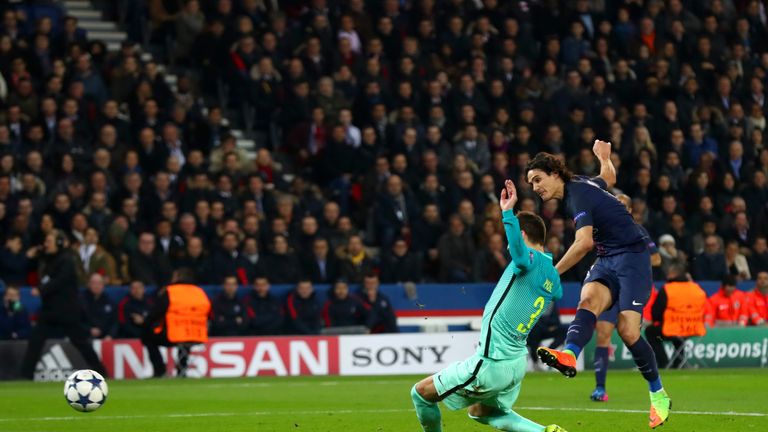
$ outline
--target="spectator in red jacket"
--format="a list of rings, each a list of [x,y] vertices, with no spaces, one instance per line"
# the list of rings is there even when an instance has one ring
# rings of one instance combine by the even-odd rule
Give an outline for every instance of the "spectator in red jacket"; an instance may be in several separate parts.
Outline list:
[[[145,294],[145,285],[140,281],[133,281],[130,285],[129,292],[120,302],[118,306],[118,316],[119,328],[118,333],[119,337],[128,338],[140,338],[144,328],[145,320],[149,312],[151,305]]]
[[[288,322],[288,330],[289,334],[309,335],[318,334],[322,328],[321,307],[317,301],[312,283],[308,280],[300,280],[294,291],[288,294],[286,301],[286,306]]]
[[[737,325],[745,326],[747,322],[747,311],[745,307],[745,296],[743,292],[738,290],[736,286],[736,278],[732,275],[728,275],[723,278],[722,285],[719,291],[711,296],[708,300],[708,306],[706,316],[706,324],[711,327],[717,325]]]
[[[748,323],[752,325],[764,325],[768,324],[768,272],[762,271],[757,274],[755,289],[745,295]]]
[[[248,319],[246,306],[237,295],[238,285],[238,278],[232,274],[224,277],[222,291],[213,302],[210,331],[212,336],[239,336],[244,334],[248,324]]]
[[[328,298],[325,303],[322,314],[326,327],[336,327],[364,325],[366,316],[366,310],[359,298],[350,294],[348,284],[343,280],[338,280],[329,291]]]

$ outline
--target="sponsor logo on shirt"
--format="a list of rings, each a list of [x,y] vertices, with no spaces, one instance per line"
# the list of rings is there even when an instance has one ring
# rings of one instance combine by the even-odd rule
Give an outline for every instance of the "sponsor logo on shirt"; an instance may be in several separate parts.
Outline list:
[[[577,222],[579,218],[580,218],[586,215],[586,212],[584,211],[581,212],[575,215],[574,220],[574,222]]]

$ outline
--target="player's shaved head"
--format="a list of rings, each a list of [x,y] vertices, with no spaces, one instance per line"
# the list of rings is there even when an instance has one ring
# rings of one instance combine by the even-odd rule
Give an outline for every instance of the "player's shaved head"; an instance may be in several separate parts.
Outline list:
[[[534,213],[526,211],[522,211],[517,214],[521,229],[526,235],[529,242],[535,245],[543,246],[546,236],[546,227],[542,218]]]

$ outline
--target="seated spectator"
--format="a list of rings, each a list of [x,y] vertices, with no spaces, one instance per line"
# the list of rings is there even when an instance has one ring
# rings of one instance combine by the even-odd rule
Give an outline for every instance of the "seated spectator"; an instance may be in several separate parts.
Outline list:
[[[29,256],[27,252],[23,250],[23,242],[21,236],[17,234],[11,234],[6,239],[4,247],[0,251],[0,279],[8,285],[25,285],[27,282],[27,275],[29,268]]]
[[[722,280],[722,284],[720,290],[708,298],[708,306],[706,316],[706,323],[708,327],[719,326],[745,326],[747,322],[747,311],[745,308],[745,296],[743,292],[737,289],[737,281],[735,276],[731,275],[726,275]]]
[[[29,336],[31,329],[31,323],[27,312],[24,308],[20,301],[20,293],[18,288],[14,286],[7,286],[3,295],[3,300],[0,306],[0,340],[10,340],[25,339]]]
[[[104,284],[120,285],[123,281],[118,278],[115,260],[99,243],[99,236],[98,231],[94,228],[90,227],[86,229],[83,241],[77,249],[79,259],[78,264],[79,264],[78,273],[80,277],[80,281],[83,285],[89,282],[90,275],[97,273],[104,277]]]
[[[433,280],[437,278],[439,268],[438,263],[439,255],[437,246],[439,241],[445,232],[445,227],[440,216],[440,211],[437,205],[433,204],[428,204],[424,206],[421,219],[417,220],[412,229],[413,237],[413,242],[412,246],[414,251],[421,253],[425,264],[425,275]]]
[[[417,203],[411,192],[407,188],[400,176],[396,175],[391,175],[386,181],[385,189],[380,194],[376,202],[373,213],[376,230],[379,236],[378,239],[382,247],[387,248],[392,244],[396,237],[402,234],[403,228],[407,227],[417,219],[418,215]]]
[[[422,281],[422,264],[421,257],[417,254],[409,250],[408,243],[402,238],[397,238],[393,244],[391,250],[382,258],[381,273],[381,281],[385,283],[399,283],[412,282],[417,283]]]
[[[692,272],[695,280],[721,280],[728,272],[726,265],[725,258],[721,250],[717,237],[713,235],[705,237],[705,250],[694,258]]]
[[[242,301],[237,297],[238,281],[235,276],[226,276],[223,281],[222,290],[213,302],[212,307],[212,315],[210,329],[211,336],[239,336],[244,334],[248,324],[247,310]]]
[[[395,333],[399,332],[396,315],[393,307],[388,297],[379,292],[379,278],[374,274],[367,274],[364,279],[361,290],[361,298],[366,309],[366,325],[371,333]]]
[[[647,340],[654,350],[659,368],[666,368],[669,361],[663,345],[663,340],[671,340],[677,350],[684,344],[681,338],[693,336],[702,336],[707,332],[704,325],[707,308],[706,292],[697,284],[687,277],[683,267],[679,265],[671,265],[668,269],[667,283],[660,289],[651,307],[652,325],[646,328],[645,332]],[[673,367],[677,367],[683,362],[685,354],[676,357]]]
[[[339,263],[334,254],[329,253],[330,247],[327,239],[318,236],[313,242],[311,252],[304,257],[302,268],[303,275],[314,283],[327,284],[337,279],[339,275]]]
[[[293,291],[289,293],[286,302],[288,330],[289,334],[306,335],[314,335],[319,333],[322,326],[321,307],[316,298],[312,283],[308,280],[300,280]]]
[[[273,240],[273,244],[272,253],[266,259],[264,266],[265,275],[272,283],[281,284],[292,284],[297,282],[301,276],[300,266],[299,261],[295,253],[290,250],[287,238],[282,235],[276,235]]]
[[[117,314],[117,309],[109,296],[104,293],[105,283],[105,278],[99,273],[90,274],[87,284],[87,290],[82,294],[81,299],[82,319],[84,325],[92,338],[102,338],[108,340],[117,336],[118,325]]]
[[[475,256],[474,260],[473,281],[494,282],[498,281],[511,259],[507,251],[504,246],[504,241],[502,235],[495,233],[490,236],[486,246]]]
[[[203,240],[198,236],[192,236],[187,242],[184,253],[178,258],[175,264],[175,268],[186,268],[193,272],[194,280],[196,284],[208,284],[212,279],[213,272],[210,258],[204,249]]]
[[[760,236],[756,238],[753,247],[753,252],[749,258],[750,270],[750,274],[757,274],[761,272],[768,272],[768,242],[765,237]]]
[[[118,332],[118,336],[124,338],[140,338],[144,328],[145,320],[151,308],[151,304],[145,294],[145,284],[139,280],[133,280],[130,285],[128,294],[122,299],[118,305],[118,321],[119,325]]]
[[[142,282],[143,285],[149,285],[157,287],[167,284],[170,279],[172,270],[168,258],[164,255],[157,252],[154,233],[144,232],[139,237],[137,251],[130,256],[129,263],[129,270],[132,280]]]
[[[750,271],[746,257],[739,252],[739,243],[735,240],[729,240],[726,245],[724,256],[729,275],[735,275],[738,281],[747,280],[751,279]]]
[[[338,327],[364,325],[366,317],[366,309],[358,297],[350,295],[348,285],[345,281],[339,280],[329,289],[328,296],[323,308],[322,315],[326,327]]]
[[[673,236],[669,234],[665,234],[659,237],[659,253],[661,257],[661,270],[664,275],[666,275],[669,268],[674,265],[680,265],[686,272],[687,266],[687,255],[676,247],[676,242]]]
[[[362,238],[358,235],[353,235],[349,237],[340,266],[341,277],[351,283],[361,283],[364,275],[369,273],[373,270],[374,266],[372,259],[368,257],[367,253],[364,248]]]
[[[471,279],[474,255],[474,245],[469,234],[466,229],[464,224],[458,215],[452,215],[449,220],[448,231],[440,239],[438,243],[438,257],[440,264],[440,270],[439,277],[441,282],[456,283],[469,282]]]
[[[247,308],[247,313],[249,318],[248,329],[249,334],[258,335],[276,335],[281,334],[283,329],[284,315],[283,307],[279,299],[270,293],[270,284],[267,278],[259,276],[255,279],[251,293],[245,297],[244,302]]]
[[[215,275],[236,275],[240,284],[246,284],[250,279],[252,275],[252,267],[248,261],[241,255],[238,249],[238,239],[237,234],[230,232],[226,232],[221,239],[221,248],[214,256],[212,262],[212,273]]]
[[[755,288],[747,294],[745,300],[747,310],[748,322],[751,325],[764,325],[768,324],[768,271],[760,271],[756,277]]]
[[[702,224],[701,231],[693,235],[692,244],[693,249],[692,251],[694,256],[702,253],[705,249],[705,241],[707,237],[714,236],[717,242],[719,247],[724,247],[724,241],[717,233],[717,218],[713,217],[707,217],[702,220]]]

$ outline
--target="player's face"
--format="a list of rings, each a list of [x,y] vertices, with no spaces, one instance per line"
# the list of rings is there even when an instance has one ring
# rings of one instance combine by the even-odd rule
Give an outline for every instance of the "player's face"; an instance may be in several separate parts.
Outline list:
[[[562,185],[558,184],[559,176],[548,174],[541,170],[537,169],[534,169],[529,171],[527,175],[529,184],[531,184],[533,191],[539,195],[543,201],[548,201],[554,198],[560,198],[562,194],[558,194],[562,187]]]

